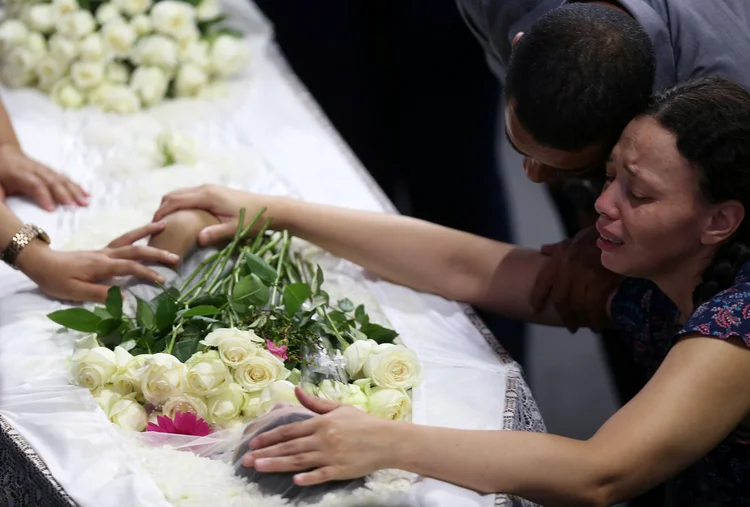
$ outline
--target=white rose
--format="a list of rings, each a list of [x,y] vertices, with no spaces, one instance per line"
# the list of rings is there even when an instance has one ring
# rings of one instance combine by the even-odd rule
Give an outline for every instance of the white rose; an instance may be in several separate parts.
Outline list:
[[[143,105],[149,107],[161,102],[164,98],[168,89],[169,81],[165,73],[159,67],[151,67],[141,66],[136,69],[131,77],[130,86],[139,96]]]
[[[116,85],[106,80],[100,84],[88,93],[88,103],[95,106],[103,109],[107,98],[112,89]]]
[[[134,400],[130,398],[121,398],[112,405],[109,416],[111,422],[123,429],[127,430],[140,432],[145,430],[148,421],[148,417],[144,407]]]
[[[105,43],[114,55],[122,57],[130,55],[137,37],[136,33],[132,26],[123,20],[117,19],[105,24],[102,28],[101,32],[104,38]]]
[[[260,391],[273,382],[279,380],[285,379],[289,376],[290,372],[285,368],[282,360],[265,350],[261,350],[258,354],[247,358],[246,361],[237,367],[234,373],[235,380],[248,392]]]
[[[172,70],[177,66],[178,60],[178,47],[176,42],[167,37],[160,35],[145,36],[137,42],[133,52],[133,58],[136,63],[140,65],[148,65],[161,67],[167,70]]]
[[[353,384],[345,384],[341,390],[341,397],[339,401],[344,404],[351,405],[364,411],[368,411],[369,407],[369,398],[365,392],[357,385]]]
[[[415,353],[402,345],[381,344],[374,348],[365,360],[362,371],[365,377],[369,377],[376,386],[383,387],[408,389],[414,387],[420,383],[422,378],[421,366]]]
[[[93,16],[89,11],[79,10],[80,11],[70,12],[61,16],[56,22],[57,33],[65,37],[72,39],[78,39],[94,31],[96,27],[96,23]]]
[[[289,403],[300,404],[295,394],[295,385],[285,380],[281,380],[272,383],[263,389],[259,399],[257,413],[262,414],[269,412],[278,403],[286,402]]]
[[[30,32],[27,36],[24,46],[31,52],[35,55],[38,61],[47,54],[47,43],[45,37],[41,33],[37,32]]]
[[[79,48],[79,53],[82,60],[95,62],[105,59],[106,54],[104,41],[101,35],[97,33],[93,33],[84,37],[80,43]]]
[[[96,332],[88,335],[81,338],[76,339],[74,345],[74,352],[77,352],[81,350],[89,350],[100,346],[98,341]]]
[[[46,4],[31,5],[26,12],[25,19],[27,25],[32,29],[44,33],[49,33],[55,26],[55,11],[52,5]]]
[[[104,63],[102,62],[78,61],[71,66],[70,74],[74,84],[80,89],[87,90],[95,87],[103,81],[104,77]]]
[[[54,16],[58,18],[66,14],[74,12],[80,9],[77,0],[52,0],[52,7],[54,12]]]
[[[174,421],[177,412],[185,413],[193,413],[204,420],[208,420],[208,409],[205,402],[199,398],[188,394],[184,394],[167,399],[162,408],[162,413]]]
[[[34,79],[36,74],[35,70],[38,63],[41,59],[43,55],[26,46],[19,46],[11,49],[6,56],[3,68],[3,79],[6,84],[13,88],[18,88],[29,85]]]
[[[200,67],[191,63],[187,63],[180,68],[175,79],[175,92],[177,97],[194,97],[200,95],[208,83],[209,79],[208,74]]]
[[[104,25],[112,21],[121,20],[122,18],[121,14],[115,5],[111,3],[104,3],[99,6],[96,10],[95,17],[99,24]]]
[[[103,110],[107,112],[111,112],[121,114],[130,114],[136,112],[140,109],[140,100],[137,94],[127,86],[123,85],[109,84],[105,89],[101,90],[101,99],[97,101],[97,105]]]
[[[327,379],[321,382],[318,386],[318,397],[332,401],[340,402],[343,396],[344,384],[340,382]]]
[[[406,391],[402,389],[393,389],[376,387],[371,390],[369,398],[369,413],[380,418],[390,420],[404,420],[408,418],[411,412],[412,402]]]
[[[9,19],[0,23],[0,48],[5,51],[24,43],[28,34],[28,29],[24,23],[18,20],[13,19]]]
[[[116,357],[113,351],[105,347],[97,347],[92,349],[79,351],[74,354],[72,358],[72,370],[73,383],[80,386],[88,388],[90,390],[94,390],[108,383],[117,369]]]
[[[365,361],[374,348],[379,344],[373,340],[358,340],[355,341],[345,349],[343,354],[346,364],[346,371],[351,379],[355,379],[361,377],[362,371]]]
[[[188,3],[176,0],[162,0],[153,7],[150,14],[154,30],[163,34],[171,36],[178,40],[194,37],[197,32],[195,19],[196,15],[195,8]]]
[[[141,391],[146,401],[158,407],[170,398],[181,394],[183,381],[186,371],[186,366],[170,354],[163,354],[159,353],[151,357],[144,367],[140,375],[141,381]]]
[[[124,64],[117,62],[110,62],[106,65],[105,72],[105,77],[106,81],[116,84],[127,84],[130,78],[128,68]]]
[[[251,330],[241,330],[234,328],[222,328],[211,331],[200,343],[206,346],[217,348],[221,358],[229,367],[236,367],[249,357],[258,353],[259,349],[258,344],[263,344],[263,339],[259,337]],[[189,139],[177,132],[167,131],[157,137],[157,143],[159,150],[163,152],[168,150],[170,154],[176,161],[182,150],[192,150],[192,144]]]
[[[211,48],[210,58],[212,71],[216,74],[223,77],[228,77],[243,69],[246,65],[249,57],[248,48],[242,40],[228,35],[220,35],[214,42]]]
[[[209,414],[212,422],[216,424],[225,424],[231,420],[240,416],[246,401],[245,394],[240,386],[233,381],[226,389],[219,393],[207,398],[207,405]]]
[[[193,355],[186,363],[187,370],[186,379],[186,389],[193,394],[200,396],[212,396],[218,394],[229,386],[232,382],[231,373],[216,351],[208,351]]]
[[[112,0],[113,4],[122,12],[131,17],[146,12],[153,2],[150,0]]]
[[[140,377],[139,379],[140,372],[147,359],[145,355],[133,357],[130,353],[120,346],[117,346],[114,351],[116,356],[117,370],[111,379],[113,389],[120,394],[124,396],[130,395],[141,396]]]
[[[157,148],[164,157],[164,165],[173,162],[188,164],[192,164],[196,162],[197,158],[194,141],[189,137],[176,131],[165,131],[157,137]],[[235,335],[231,341],[225,336],[221,337],[223,347],[219,346],[219,350],[223,360],[232,366],[236,366],[243,361],[248,355],[237,348],[237,339],[243,339],[246,341],[253,341],[258,338],[252,331],[249,332],[237,331],[237,333],[247,333],[243,335]],[[251,350],[253,354],[257,353],[259,349],[256,347]],[[211,341],[218,341],[218,338]]]
[[[221,15],[220,5],[218,0],[202,0],[196,8],[196,16],[199,21],[206,21],[213,20],[217,18]]]
[[[245,392],[244,395],[245,400],[242,409],[242,415],[245,420],[251,420],[257,417],[260,404],[260,400],[262,392],[258,390],[257,392],[249,393]]]
[[[135,32],[138,36],[142,36],[151,33],[153,29],[153,25],[150,17],[144,14],[140,14],[133,17],[130,21],[131,26]]]
[[[196,40],[180,46],[180,60],[184,63],[194,64],[204,70],[210,69],[210,60],[209,53],[210,47],[208,43],[200,40]]]
[[[57,82],[51,87],[50,94],[54,102],[65,108],[79,108],[83,106],[85,102],[85,95],[77,88],[75,86],[69,78],[63,78]]]
[[[110,415],[111,409],[115,402],[121,399],[122,395],[110,385],[106,385],[99,388],[91,393],[97,405],[103,410],[108,419]]]
[[[61,36],[62,35],[54,34],[49,40],[49,53],[62,65],[67,66],[68,63],[78,56],[78,42]]]

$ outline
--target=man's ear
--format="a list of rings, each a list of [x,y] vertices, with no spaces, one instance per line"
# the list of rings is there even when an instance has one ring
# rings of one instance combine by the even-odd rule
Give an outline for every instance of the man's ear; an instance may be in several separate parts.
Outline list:
[[[518,32],[514,37],[512,41],[512,47],[514,47],[518,42],[524,34],[523,32]]]
[[[702,236],[703,243],[707,245],[714,245],[726,240],[734,234],[746,217],[744,207],[739,201],[727,201],[717,205],[710,217],[704,230]]]

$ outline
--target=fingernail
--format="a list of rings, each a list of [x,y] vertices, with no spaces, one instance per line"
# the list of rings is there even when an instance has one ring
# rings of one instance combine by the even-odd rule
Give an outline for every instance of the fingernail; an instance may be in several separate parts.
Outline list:
[[[244,467],[252,467],[254,462],[252,455],[249,453],[247,453],[242,457],[241,461]]]
[[[258,470],[262,471],[263,467],[264,469],[268,463],[268,459],[262,458],[255,460],[253,466]]]
[[[180,260],[180,257],[177,255],[173,253],[169,253],[167,256],[167,258],[171,261],[176,262]]]
[[[163,277],[160,275],[156,277],[156,281],[159,283],[164,283],[165,281],[164,277]]]

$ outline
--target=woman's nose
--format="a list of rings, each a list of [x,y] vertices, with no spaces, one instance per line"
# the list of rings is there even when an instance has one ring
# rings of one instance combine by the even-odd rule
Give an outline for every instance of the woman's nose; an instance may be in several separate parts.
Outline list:
[[[616,220],[618,213],[616,203],[614,185],[607,185],[595,202],[594,207],[597,213],[612,220]]]

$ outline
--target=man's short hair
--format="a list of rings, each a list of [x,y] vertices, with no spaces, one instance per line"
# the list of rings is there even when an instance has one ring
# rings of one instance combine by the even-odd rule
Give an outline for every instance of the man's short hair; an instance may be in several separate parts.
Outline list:
[[[240,460],[242,456],[250,450],[249,446],[250,436],[245,436],[244,440],[238,449],[234,466],[236,474],[243,477],[256,484],[262,493],[270,495],[278,495],[293,502],[316,502],[323,498],[326,494],[344,490],[352,491],[364,486],[365,482],[363,478],[353,480],[333,481],[311,486],[299,486],[294,483],[293,478],[298,472],[282,472],[266,473],[257,471],[253,468],[243,466]],[[266,432],[284,425],[308,419],[315,416],[310,414],[298,413],[291,413],[281,416],[254,432],[253,436]]]
[[[513,103],[515,113],[521,125],[540,143],[559,150],[578,150],[597,142],[615,143],[624,128],[648,103],[655,77],[655,55],[650,39],[638,22],[620,10],[596,4],[573,3],[552,10],[539,19],[518,41],[511,54],[505,85],[506,100]]]

